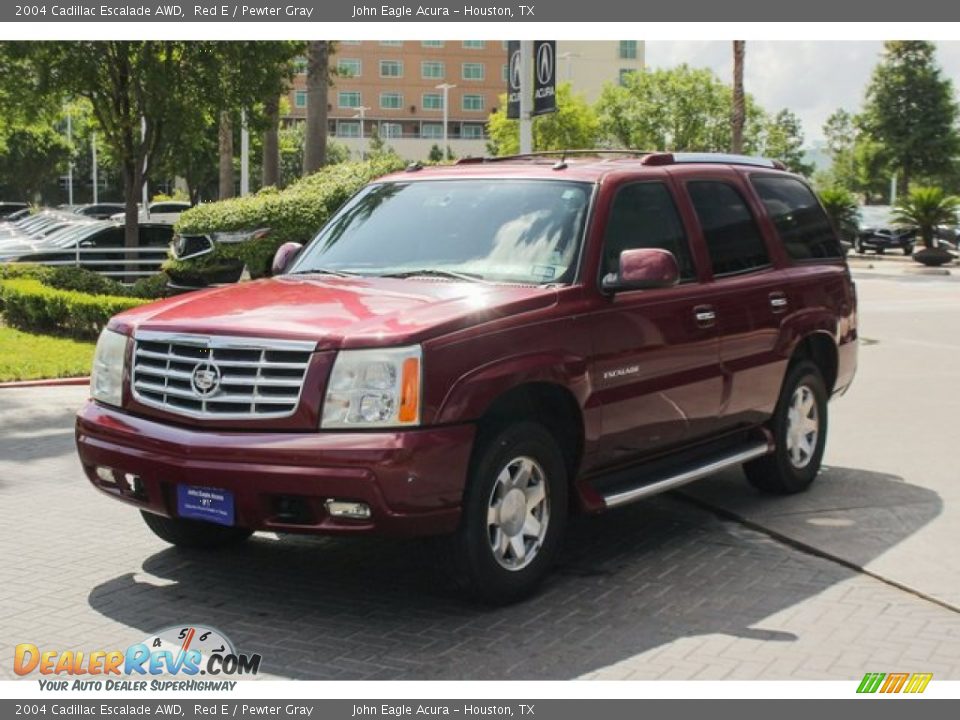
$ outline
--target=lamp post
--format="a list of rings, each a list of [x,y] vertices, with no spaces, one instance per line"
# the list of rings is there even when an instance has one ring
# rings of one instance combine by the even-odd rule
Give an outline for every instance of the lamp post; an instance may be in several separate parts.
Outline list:
[[[352,118],[360,120],[359,134],[360,144],[360,155],[362,160],[364,153],[364,134],[365,112],[371,109],[370,107],[360,106],[353,109],[357,110],[357,114],[353,115]]]
[[[456,84],[442,83],[434,87],[443,91],[442,112],[443,110],[443,124],[442,131],[443,153],[445,157],[448,151],[447,147],[448,143],[448,121],[449,115],[448,106],[449,90],[456,87]]]
[[[73,161],[72,114],[67,107],[66,120],[67,141],[70,153],[67,169],[68,203],[72,208],[74,200],[73,195]]]
[[[565,61],[566,79],[569,84],[572,80],[572,66],[571,62],[572,58],[580,58],[582,54],[574,52],[569,51],[559,54],[559,58],[566,60]]]

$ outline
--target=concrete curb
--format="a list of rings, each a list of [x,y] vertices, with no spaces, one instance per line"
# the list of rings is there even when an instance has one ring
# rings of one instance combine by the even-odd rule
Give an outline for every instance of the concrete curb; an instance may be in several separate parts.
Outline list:
[[[76,377],[72,378],[63,378],[4,382],[0,383],[0,389],[9,388],[51,387],[60,386],[74,386],[89,385],[90,381],[90,377]]]

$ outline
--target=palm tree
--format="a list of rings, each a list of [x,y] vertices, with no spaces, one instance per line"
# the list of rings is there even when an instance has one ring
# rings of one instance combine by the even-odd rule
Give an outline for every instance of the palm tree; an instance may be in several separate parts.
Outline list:
[[[916,227],[925,248],[933,250],[933,239],[936,227],[940,225],[956,225],[958,211],[960,207],[960,197],[946,195],[940,188],[930,187],[915,187],[894,206],[893,222],[903,226]]]
[[[326,41],[310,41],[307,47],[307,78],[306,82],[307,100],[303,172],[307,174],[314,172],[324,165],[326,160],[328,87],[330,79],[329,67],[330,43]]]
[[[745,121],[745,102],[743,77],[745,56],[745,41],[736,39],[733,43],[733,56],[734,60],[733,75],[733,100],[731,124],[732,137],[731,144],[731,152],[736,153],[743,153],[743,133]]]
[[[825,210],[841,239],[852,243],[857,236],[859,225],[859,211],[855,196],[845,188],[837,187],[830,187],[819,191],[819,197]]]

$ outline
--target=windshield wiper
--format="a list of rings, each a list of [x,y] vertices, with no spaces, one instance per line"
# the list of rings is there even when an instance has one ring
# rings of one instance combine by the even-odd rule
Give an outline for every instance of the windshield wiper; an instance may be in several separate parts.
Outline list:
[[[408,278],[420,276],[439,277],[454,279],[470,282],[486,282],[483,277],[475,274],[466,273],[437,269],[422,269],[408,270],[381,274],[380,277],[391,278]]]
[[[341,277],[353,277],[361,275],[361,273],[350,271],[341,270],[326,268],[315,268],[317,269],[299,270],[287,273],[284,275],[326,274]]]

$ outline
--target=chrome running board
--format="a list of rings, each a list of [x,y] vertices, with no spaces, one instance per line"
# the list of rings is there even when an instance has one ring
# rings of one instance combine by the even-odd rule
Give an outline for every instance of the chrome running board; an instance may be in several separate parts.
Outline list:
[[[765,455],[772,451],[771,443],[763,441],[753,441],[748,445],[732,451],[706,458],[698,464],[682,468],[662,477],[625,489],[601,495],[607,508],[613,508],[633,502],[676,488],[733,466],[738,465]],[[641,465],[634,471],[640,476],[644,470]]]

